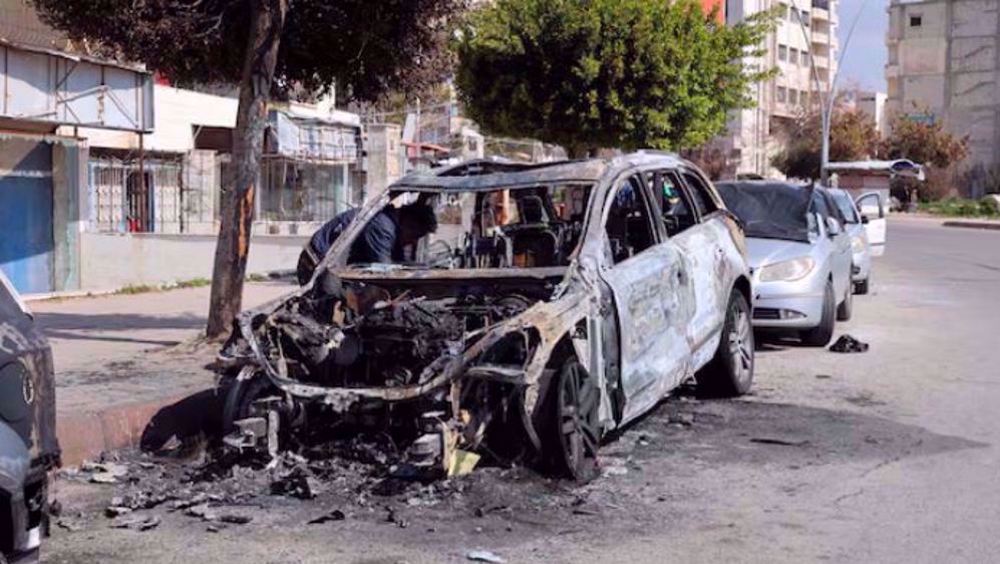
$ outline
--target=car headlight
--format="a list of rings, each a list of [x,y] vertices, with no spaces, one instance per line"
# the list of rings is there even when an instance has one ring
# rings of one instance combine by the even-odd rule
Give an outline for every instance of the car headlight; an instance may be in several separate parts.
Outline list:
[[[862,253],[865,249],[865,243],[861,237],[853,237],[852,240],[852,253]]]
[[[809,257],[802,257],[794,259],[780,262],[762,267],[760,274],[760,282],[783,281],[794,281],[802,279],[810,273],[815,266],[814,260]]]

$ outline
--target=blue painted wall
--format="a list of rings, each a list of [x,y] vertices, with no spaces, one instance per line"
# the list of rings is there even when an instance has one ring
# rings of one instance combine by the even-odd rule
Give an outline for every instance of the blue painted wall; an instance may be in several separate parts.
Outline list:
[[[53,291],[53,207],[52,152],[50,143],[24,139],[8,138],[0,140],[0,219],[0,267],[20,293],[36,293]]]

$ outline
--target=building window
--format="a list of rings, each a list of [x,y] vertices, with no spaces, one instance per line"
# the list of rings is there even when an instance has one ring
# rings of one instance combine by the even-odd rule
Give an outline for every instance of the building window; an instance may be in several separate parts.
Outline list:
[[[784,103],[786,100],[787,89],[778,85],[776,95],[778,103]]]
[[[797,20],[797,16],[796,9],[792,6],[791,5],[788,9],[788,20],[794,22],[798,21]]]
[[[922,15],[911,15],[909,19],[909,27],[922,27]]]
[[[810,24],[810,15],[808,11],[803,10],[802,12],[801,10],[802,21],[803,23],[807,28]]]
[[[789,103],[794,105],[798,103],[798,91],[794,89],[789,89],[788,93],[788,97]]]
[[[798,65],[799,60],[799,52],[796,48],[791,48],[789,52],[789,63]]]
[[[779,45],[778,52],[778,57],[780,61],[788,61],[788,48],[783,45]]]

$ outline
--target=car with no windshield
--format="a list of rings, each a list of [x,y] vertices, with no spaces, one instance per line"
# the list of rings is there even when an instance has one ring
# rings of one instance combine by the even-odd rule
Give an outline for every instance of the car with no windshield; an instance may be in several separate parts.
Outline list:
[[[47,532],[47,489],[49,472],[58,465],[60,453],[55,433],[55,403],[51,351],[47,342],[35,326],[29,311],[4,274],[0,271],[0,561],[17,562],[37,561],[42,536]]]
[[[285,436],[345,423],[390,430],[410,462],[450,473],[467,452],[527,456],[555,472],[579,479],[592,475],[601,434],[631,422],[689,379],[715,394],[738,395],[750,389],[754,367],[749,275],[742,231],[704,174],[690,163],[666,153],[642,152],[614,158],[525,165],[483,160],[409,174],[369,200],[329,250],[307,285],[287,298],[237,317],[234,334],[219,356],[228,393],[224,417],[231,447],[278,450]],[[350,247],[369,221],[388,207],[418,202],[431,206],[437,215],[437,230],[405,250],[403,261],[393,264],[349,264]]]
[[[850,239],[844,227],[844,219],[830,193],[823,188],[776,181],[718,182],[717,188],[726,204],[743,221],[747,240],[749,262],[753,272],[753,323],[756,328],[795,331],[805,345],[824,346],[831,340],[836,322],[850,320],[853,307],[853,291],[851,279],[852,252]]]

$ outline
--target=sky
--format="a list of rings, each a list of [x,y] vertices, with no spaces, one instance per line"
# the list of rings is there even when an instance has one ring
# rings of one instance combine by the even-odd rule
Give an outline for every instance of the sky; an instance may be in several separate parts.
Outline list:
[[[885,92],[884,67],[887,55],[885,36],[888,24],[887,7],[890,0],[839,0],[839,26],[838,35],[843,56],[841,69],[837,84],[839,89],[856,85],[864,89]],[[860,15],[849,44],[847,37],[852,24],[860,9]]]

